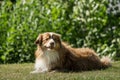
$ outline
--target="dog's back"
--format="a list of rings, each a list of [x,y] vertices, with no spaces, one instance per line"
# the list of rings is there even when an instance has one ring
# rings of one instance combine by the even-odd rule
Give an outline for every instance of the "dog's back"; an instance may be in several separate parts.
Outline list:
[[[101,59],[99,57],[95,52],[94,50],[87,48],[73,48],[67,45],[64,44],[66,43],[63,44],[64,48],[62,50],[64,51],[61,53],[65,53],[62,55],[66,55],[65,59],[64,57],[65,60],[64,64],[65,68],[70,70],[77,71],[92,70],[100,69],[104,69],[110,66],[111,66],[111,62],[110,58],[106,57],[105,57]]]

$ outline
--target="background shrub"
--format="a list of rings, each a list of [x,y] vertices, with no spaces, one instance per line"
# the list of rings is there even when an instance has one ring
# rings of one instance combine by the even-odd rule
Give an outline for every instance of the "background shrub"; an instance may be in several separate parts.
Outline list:
[[[120,18],[118,14],[106,13],[107,9],[108,4],[110,3],[105,0],[100,0],[102,1],[96,0],[17,0],[16,2],[12,3],[11,1],[7,0],[8,1],[4,1],[0,2],[0,37],[1,35],[0,42],[0,63],[9,63],[26,62],[30,62],[34,61],[34,52],[36,47],[34,43],[34,42],[36,38],[39,33],[47,32],[49,31],[56,32],[62,35],[62,39],[67,42],[69,42],[72,46],[77,47],[89,47],[95,49],[100,56],[103,55],[108,55],[117,60],[119,59],[120,55],[120,26],[119,28],[120,22]]]

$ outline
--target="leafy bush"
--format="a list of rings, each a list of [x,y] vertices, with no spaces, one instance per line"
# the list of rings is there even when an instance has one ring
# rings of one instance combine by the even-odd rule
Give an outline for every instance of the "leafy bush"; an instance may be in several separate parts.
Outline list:
[[[34,42],[38,34],[44,32],[49,31],[56,32],[62,35],[62,39],[67,42],[71,44],[75,47],[89,47],[95,49],[99,55],[108,55],[114,58],[118,58],[120,57],[119,52],[120,54],[120,41],[119,37],[120,35],[119,31],[120,31],[119,25],[120,17],[115,17],[115,15],[105,13],[107,9],[106,6],[109,3],[105,0],[97,1],[99,0],[66,0],[68,1],[60,0],[23,0],[25,1],[21,0],[22,1],[17,0],[16,3],[12,3],[12,2],[8,0],[9,1],[2,1],[0,4],[0,37],[1,35],[0,44],[0,63],[5,63],[26,62],[32,62],[34,59],[34,55],[35,47]]]

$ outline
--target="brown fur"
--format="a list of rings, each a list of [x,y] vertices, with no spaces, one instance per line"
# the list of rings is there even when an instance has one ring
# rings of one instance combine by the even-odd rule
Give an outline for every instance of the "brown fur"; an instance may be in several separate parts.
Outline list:
[[[49,72],[50,71],[54,69],[61,70],[78,71],[91,70],[101,69],[104,69],[110,66],[111,66],[110,60],[109,58],[107,59],[104,57],[106,59],[103,59],[101,60],[94,50],[87,48],[73,48],[60,40],[60,35],[59,35],[55,33],[52,34],[56,36],[54,36],[56,41],[57,45],[54,49],[58,52],[57,54],[59,55],[59,59],[58,59],[49,65],[51,65],[53,66],[49,68]],[[39,59],[43,57],[40,55],[44,54],[44,51],[42,45],[46,43],[48,41],[44,41],[46,38],[46,36],[49,40],[48,36],[49,38],[49,32],[39,35],[36,41],[37,47],[37,49],[35,53],[36,59]]]

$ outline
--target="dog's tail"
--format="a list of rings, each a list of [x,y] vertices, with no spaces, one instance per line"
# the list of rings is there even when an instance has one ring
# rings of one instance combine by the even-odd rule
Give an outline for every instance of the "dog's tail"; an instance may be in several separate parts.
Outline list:
[[[111,66],[112,66],[112,62],[111,58],[107,56],[103,56],[101,59],[102,65],[103,68],[107,68]]]

